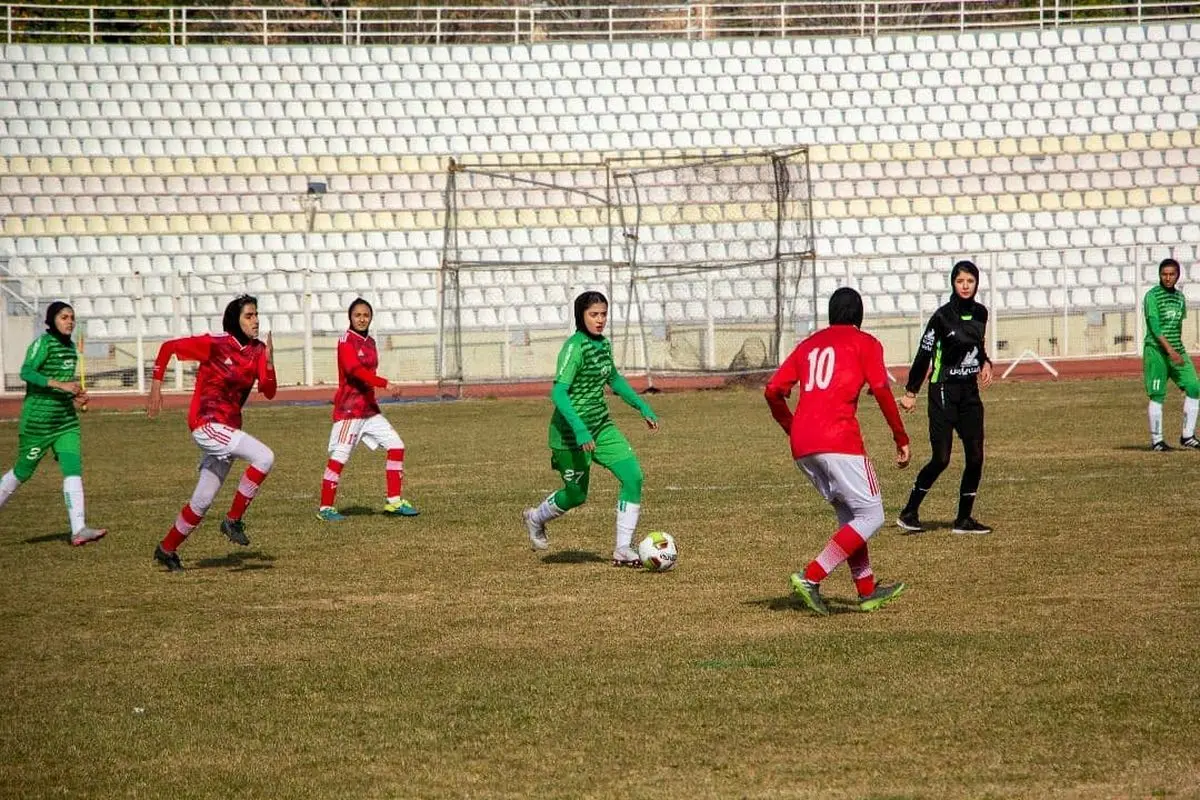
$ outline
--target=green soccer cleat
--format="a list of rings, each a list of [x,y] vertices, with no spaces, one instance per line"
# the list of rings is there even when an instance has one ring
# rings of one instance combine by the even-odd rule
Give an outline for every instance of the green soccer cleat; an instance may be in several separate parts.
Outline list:
[[[861,611],[866,612],[876,611],[903,593],[906,587],[902,581],[887,585],[877,584],[875,589],[871,594],[859,597],[859,607]]]
[[[828,608],[820,596],[820,583],[807,580],[799,573],[795,573],[790,576],[790,582],[793,594],[798,598],[810,609],[819,615],[826,616],[830,613]]]
[[[384,510],[385,515],[398,516],[413,517],[419,515],[419,511],[406,499],[402,499],[395,503],[389,503],[385,505]]]
[[[327,522],[338,522],[346,520],[346,516],[342,514],[334,507],[323,507],[318,510],[316,515],[318,519]]]

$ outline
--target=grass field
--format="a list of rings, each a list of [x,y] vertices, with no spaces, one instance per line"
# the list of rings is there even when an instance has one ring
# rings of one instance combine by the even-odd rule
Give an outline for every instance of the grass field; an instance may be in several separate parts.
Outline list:
[[[605,472],[594,477],[591,502],[551,527],[552,550],[542,558],[530,552],[518,514],[556,486],[544,447],[547,399],[392,405],[385,410],[408,444],[406,493],[423,512],[415,520],[382,517],[382,454],[358,450],[344,473],[340,504],[353,518],[334,527],[313,518],[329,426],[327,408],[249,409],[245,426],[277,451],[276,466],[247,517],[250,548],[231,547],[216,529],[236,481],[226,485],[209,518],[181,550],[187,572],[169,575],[152,564],[151,552],[193,487],[197,457],[180,412],[149,422],[143,415],[92,413],[84,420],[85,476],[91,520],[112,529],[106,541],[69,548],[57,469],[51,461],[0,512],[0,797],[275,798],[498,797],[1125,798],[1200,796],[1200,493],[1200,452],[1146,453],[1144,398],[1136,381],[1000,384],[987,392],[989,446],[977,516],[997,528],[988,538],[950,535],[961,464],[959,451],[922,511],[940,530],[905,537],[889,525],[870,542],[877,574],[909,583],[907,595],[876,614],[856,613],[845,566],[830,578],[824,594],[846,612],[814,618],[788,598],[787,577],[817,552],[833,529],[833,516],[797,471],[757,389],[671,394],[652,398],[665,424],[652,435],[616,400],[615,413],[648,473],[642,527],[675,533],[682,556],[676,572],[660,575],[610,568],[616,485]],[[882,480],[890,524],[916,474],[891,467],[889,437],[871,399],[863,398],[864,428]],[[923,409],[908,417],[918,467],[928,454]],[[12,464],[17,425],[0,422],[0,467]],[[1180,401],[1168,399],[1168,431],[1177,436]]]

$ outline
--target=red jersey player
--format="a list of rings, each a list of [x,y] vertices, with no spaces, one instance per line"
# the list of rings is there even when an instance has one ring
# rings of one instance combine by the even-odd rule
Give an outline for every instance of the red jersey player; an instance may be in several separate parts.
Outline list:
[[[843,287],[835,291],[829,301],[829,326],[814,333],[799,344],[768,382],[764,395],[774,417],[790,438],[792,455],[796,464],[835,510],[840,527],[804,572],[791,575],[792,591],[813,611],[824,616],[830,612],[819,594],[820,582],[843,561],[848,561],[859,596],[859,609],[872,612],[904,592],[905,584],[877,585],[871,568],[867,541],[884,523],[884,510],[877,477],[866,452],[856,416],[859,395],[864,384],[870,388],[892,431],[896,447],[898,468],[906,467],[910,459],[909,440],[890,389],[880,341],[860,330],[863,317],[863,301],[855,290]],[[802,385],[794,414],[787,400],[796,384]]]
[[[162,406],[161,390],[164,373],[172,357],[200,362],[188,416],[192,437],[202,451],[197,487],[168,533],[155,550],[154,558],[171,572],[184,569],[176,550],[201,521],[229,473],[234,457],[249,461],[221,530],[232,542],[244,546],[250,544],[241,518],[273,465],[274,452],[242,429],[242,408],[256,382],[261,393],[270,400],[275,394],[277,385],[273,362],[273,342],[269,333],[265,344],[258,339],[259,324],[256,298],[244,294],[227,304],[223,318],[224,333],[178,338],[163,342],[156,359],[147,407],[147,416],[156,417]]]
[[[340,521],[346,518],[336,510],[335,501],[341,473],[355,445],[361,441],[373,450],[382,447],[386,452],[386,502],[383,513],[398,516],[416,516],[419,512],[402,494],[405,446],[403,441],[382,413],[375,397],[375,388],[386,388],[398,395],[399,387],[376,373],[379,361],[375,340],[368,333],[374,310],[366,300],[357,297],[350,306],[348,311],[350,327],[340,338],[337,349],[339,384],[333,403],[333,425],[328,445],[328,459],[321,487],[321,498],[317,518],[326,521]]]

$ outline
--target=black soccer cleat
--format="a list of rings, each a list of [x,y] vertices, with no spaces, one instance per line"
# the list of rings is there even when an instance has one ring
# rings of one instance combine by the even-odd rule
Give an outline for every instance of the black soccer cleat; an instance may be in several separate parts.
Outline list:
[[[247,546],[251,543],[245,532],[245,527],[243,521],[226,518],[221,524],[221,531],[232,543],[243,546]]]
[[[896,525],[908,532],[913,533],[920,533],[924,531],[917,512],[902,511],[896,521]]]
[[[1179,446],[1184,449],[1195,449],[1200,450],[1200,439],[1194,436],[1187,437],[1181,437]]]
[[[164,550],[160,544],[154,552],[154,560],[163,565],[168,572],[183,571],[184,569],[177,552],[173,551],[169,552]]]
[[[972,517],[956,520],[951,531],[956,534],[988,534],[992,532],[992,528],[979,522]]]
[[[1157,452],[1167,452],[1173,449],[1162,440],[1153,443],[1150,447],[1151,450]]]

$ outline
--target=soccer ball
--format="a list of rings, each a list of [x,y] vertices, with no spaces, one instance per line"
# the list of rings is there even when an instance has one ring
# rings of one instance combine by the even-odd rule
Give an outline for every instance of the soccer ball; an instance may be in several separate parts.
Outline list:
[[[658,572],[663,572],[673,569],[677,562],[677,547],[674,539],[670,534],[663,532],[651,532],[638,544],[638,555],[644,567],[648,570]]]

